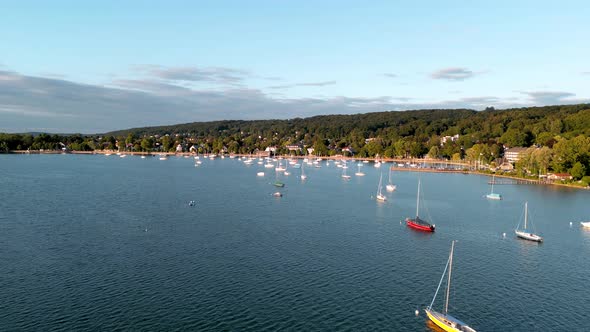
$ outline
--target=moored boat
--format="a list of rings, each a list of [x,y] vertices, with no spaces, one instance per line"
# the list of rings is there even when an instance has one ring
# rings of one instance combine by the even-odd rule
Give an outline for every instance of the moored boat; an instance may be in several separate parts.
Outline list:
[[[428,317],[434,324],[446,331],[471,332],[477,332],[465,323],[454,317],[448,314],[449,297],[450,295],[451,281],[454,247],[455,241],[452,241],[451,251],[446,265],[433,299],[430,305],[425,310]],[[444,309],[442,313],[435,311],[432,307],[436,298],[444,277],[448,269],[447,284]]]
[[[494,193],[493,188],[494,190],[495,176],[493,176],[493,178],[491,182],[491,192],[488,194],[486,196],[487,199],[496,200],[502,200],[502,196],[500,194],[496,193]]]
[[[380,178],[378,188],[376,196],[377,201],[386,201],[387,199],[387,197],[386,196],[382,194],[382,175],[381,173]]]
[[[423,231],[430,232],[434,232],[435,230],[435,225],[428,222],[420,218],[419,217],[419,212],[420,190],[421,184],[419,179],[418,185],[416,209],[416,217],[414,218],[406,218],[406,223],[408,227],[418,230]]]
[[[515,234],[520,238],[536,242],[543,242],[543,238],[542,237],[538,235],[528,231],[527,227],[528,215],[528,202],[525,202],[525,209],[524,226],[522,229],[518,229],[520,228],[515,229]]]

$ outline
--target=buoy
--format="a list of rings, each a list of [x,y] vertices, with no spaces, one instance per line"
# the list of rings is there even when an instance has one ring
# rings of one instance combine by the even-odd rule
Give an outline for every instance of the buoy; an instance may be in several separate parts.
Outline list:
[[[505,238],[506,237],[506,233],[505,232],[501,235]]]
[[[415,310],[415,315],[418,316],[419,314],[419,310]]]
[[[573,223],[571,222],[569,223],[570,227],[571,227]]]

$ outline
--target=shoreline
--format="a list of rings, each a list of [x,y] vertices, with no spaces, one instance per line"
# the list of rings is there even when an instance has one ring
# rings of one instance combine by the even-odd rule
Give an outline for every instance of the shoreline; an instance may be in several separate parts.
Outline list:
[[[324,160],[358,160],[374,162],[410,163],[415,164],[427,163],[430,164],[441,164],[459,166],[463,166],[465,169],[446,169],[428,168],[402,167],[390,166],[391,170],[395,171],[410,172],[439,173],[447,173],[471,175],[476,175],[509,179],[519,182],[525,182],[526,184],[545,185],[555,186],[586,190],[590,190],[590,187],[585,187],[564,183],[547,182],[505,174],[480,172],[481,171],[468,170],[473,166],[467,163],[427,158],[422,159],[414,158],[407,159],[399,158],[382,158],[366,157],[360,158],[356,157],[334,156],[321,156],[323,157],[310,156],[276,155],[272,158],[291,158],[295,159],[316,158],[320,158]],[[144,156],[157,156],[161,155],[172,156],[196,156],[200,154],[189,152],[145,152],[129,151],[121,152],[114,150],[74,151],[67,151],[51,150],[41,151],[14,150],[6,152],[6,154],[66,154],[95,155],[118,154]],[[249,154],[225,154],[230,156],[241,157],[264,158],[267,156]]]

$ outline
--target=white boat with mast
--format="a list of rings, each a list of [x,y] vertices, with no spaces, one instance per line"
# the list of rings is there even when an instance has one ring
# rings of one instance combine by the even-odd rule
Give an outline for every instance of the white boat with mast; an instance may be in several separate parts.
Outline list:
[[[361,168],[362,164],[359,163],[357,166],[358,167],[358,171],[354,174],[357,176],[365,176],[365,173],[361,172]]]
[[[282,159],[278,159],[280,160],[277,160],[277,166],[275,167],[275,171],[279,172],[284,171],[286,170],[285,166],[284,168],[282,164]]]
[[[491,192],[488,194],[486,196],[487,199],[496,200],[501,200],[502,198],[501,194],[495,193],[493,191],[495,180],[495,175],[494,175],[491,182]]]
[[[524,226],[520,231],[518,227],[519,225],[520,227],[520,222],[519,224],[515,230],[515,234],[520,238],[536,242],[543,242],[543,238],[540,236],[531,232],[527,231],[528,213],[528,202],[525,202],[525,209]]]
[[[450,254],[442,276],[440,280],[432,302],[425,310],[428,317],[434,324],[446,331],[471,332],[477,332],[465,323],[454,317],[448,314],[449,299],[451,284],[451,280],[453,260],[454,246],[456,241],[452,241]],[[442,314],[436,311],[432,308],[433,305],[447,270],[448,268],[447,285],[445,299],[445,303]]]
[[[392,192],[396,190],[396,185],[394,185],[391,181],[391,167],[389,167],[389,171],[388,184],[386,186],[386,190]]]
[[[308,177],[307,176],[304,171],[304,163],[302,163],[300,169],[301,167],[301,174],[300,176],[301,180],[304,180]]]
[[[376,196],[377,201],[386,201],[387,199],[387,197],[386,196],[382,194],[382,175],[381,173],[380,178],[378,188]]]
[[[344,179],[348,179],[347,180],[351,178],[351,176],[349,175],[347,175],[346,170],[348,168],[342,167],[343,172],[342,173],[341,177]]]

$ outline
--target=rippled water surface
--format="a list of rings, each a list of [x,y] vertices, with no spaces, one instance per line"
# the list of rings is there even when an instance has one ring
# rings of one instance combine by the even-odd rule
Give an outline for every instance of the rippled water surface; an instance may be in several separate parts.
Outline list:
[[[422,311],[416,318],[414,311],[429,305],[445,265],[451,241],[457,239],[450,312],[480,331],[586,330],[590,296],[587,288],[590,269],[590,232],[579,228],[579,221],[590,219],[590,192],[530,185],[494,187],[506,198],[502,201],[488,201],[483,197],[489,190],[486,177],[457,174],[422,174],[396,171],[392,178],[399,188],[382,204],[373,199],[382,169],[363,165],[366,176],[344,181],[335,165],[306,168],[308,179],[301,182],[297,168],[279,179],[286,183],[282,198],[272,197],[275,172],[255,163],[249,167],[237,159],[205,160],[196,168],[193,159],[173,157],[163,162],[155,158],[60,155],[0,155],[0,325],[2,330],[72,330],[259,331],[263,330],[434,331]],[[425,208],[420,214],[437,224],[436,234],[415,233],[399,221],[414,215],[418,175],[422,178]],[[524,200],[529,202],[530,219],[546,241],[542,245],[515,239],[513,231],[522,214]],[[442,291],[434,307],[442,307]],[[348,174],[354,174],[356,166],[349,165]],[[265,178],[255,175],[264,170]]]

